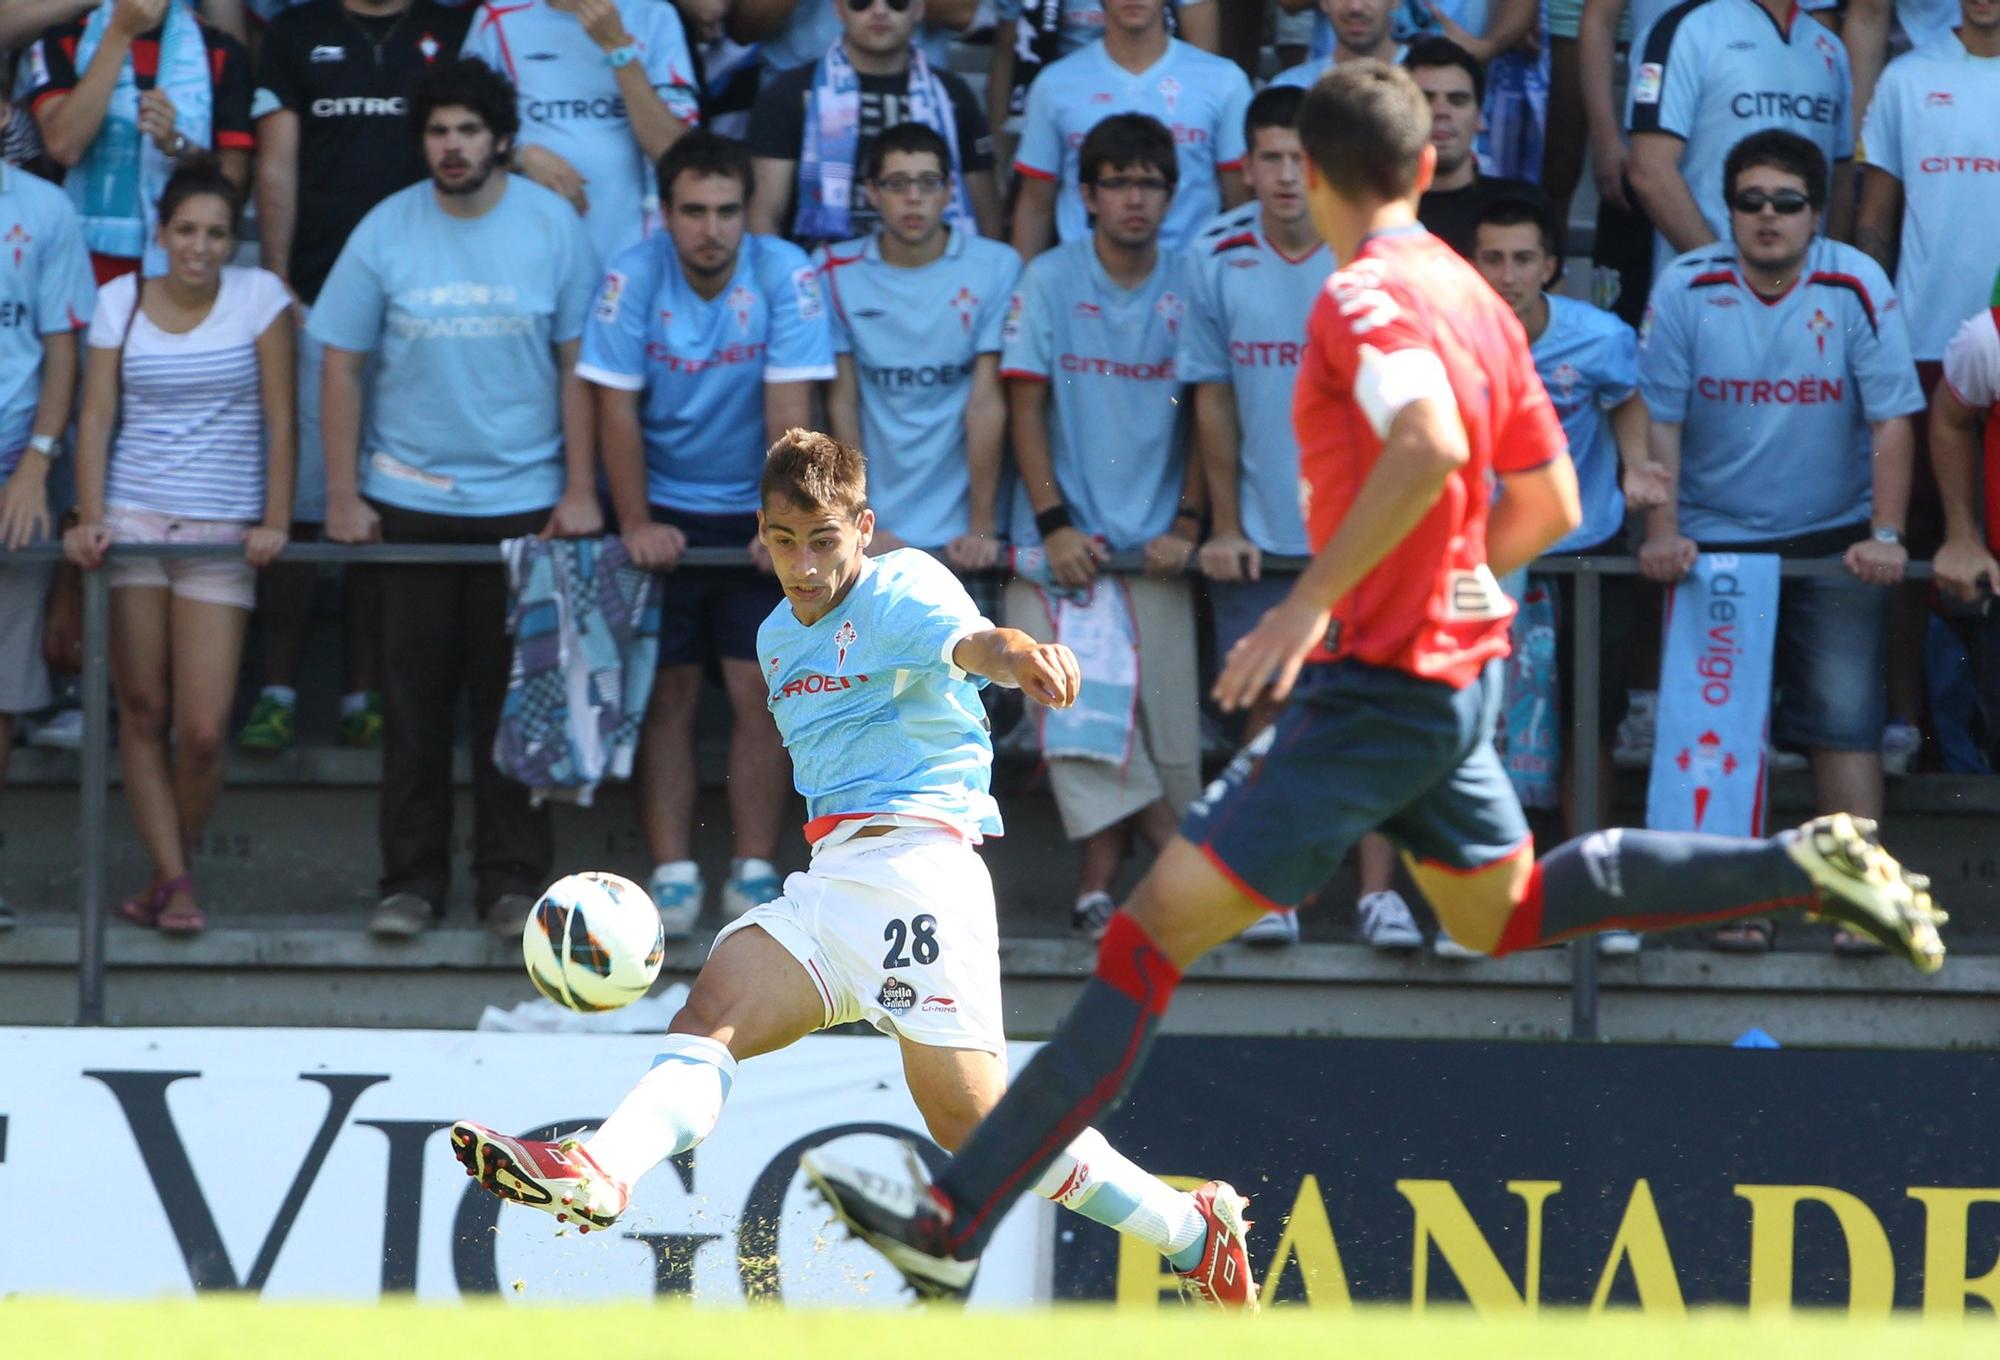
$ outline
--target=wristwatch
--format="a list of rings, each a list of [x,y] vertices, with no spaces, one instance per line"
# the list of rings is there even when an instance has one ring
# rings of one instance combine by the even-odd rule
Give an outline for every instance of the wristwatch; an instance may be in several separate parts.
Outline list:
[[[606,62],[615,69],[621,68],[638,60],[642,54],[637,42],[629,42],[606,53]]]
[[[1874,542],[1901,546],[1903,541],[1901,532],[1894,528],[1884,525],[1874,527],[1871,535]]]
[[[52,461],[57,456],[59,449],[59,440],[57,436],[44,433],[31,435],[26,448]]]

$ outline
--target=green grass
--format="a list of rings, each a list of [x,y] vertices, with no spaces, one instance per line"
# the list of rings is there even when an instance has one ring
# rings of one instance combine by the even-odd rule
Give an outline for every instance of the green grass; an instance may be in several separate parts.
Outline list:
[[[1988,1360],[2000,1352],[2000,1338],[1985,1317],[1960,1326],[1925,1326],[1916,1319],[1853,1324],[1837,1313],[1754,1319],[1738,1312],[1705,1312],[1677,1322],[1627,1314],[1546,1313],[1537,1318],[1484,1318],[1462,1312],[1374,1308],[1342,1313],[1279,1309],[1252,1322],[1179,1308],[1148,1312],[1076,1307],[1005,1313],[940,1310],[909,1314],[767,1309],[695,1309],[682,1305],[555,1308],[504,1304],[347,1306],[260,1304],[245,1298],[121,1305],[16,1299],[0,1302],[0,1355],[9,1360],[265,1360],[555,1360],[762,1360],[766,1357],[887,1360],[1109,1360],[1129,1356],[1184,1358],[1223,1354],[1276,1360],[1408,1360],[1413,1356],[1475,1357],[1479,1360],[1662,1360],[1666,1357],[1750,1357],[1754,1360],[1888,1360],[1920,1355],[1925,1360]]]

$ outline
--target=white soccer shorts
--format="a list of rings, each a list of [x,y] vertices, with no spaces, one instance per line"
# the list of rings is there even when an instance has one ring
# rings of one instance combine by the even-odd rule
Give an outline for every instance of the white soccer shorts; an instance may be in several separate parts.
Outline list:
[[[826,1028],[863,1019],[881,1031],[934,1047],[976,1049],[1005,1055],[1005,1040],[1000,992],[995,905],[990,877],[975,848],[956,834],[943,828],[899,827],[885,835],[850,839],[816,852],[808,871],[787,875],[782,896],[751,910],[716,934],[715,945],[750,925],[763,929],[801,963],[823,1000]]]

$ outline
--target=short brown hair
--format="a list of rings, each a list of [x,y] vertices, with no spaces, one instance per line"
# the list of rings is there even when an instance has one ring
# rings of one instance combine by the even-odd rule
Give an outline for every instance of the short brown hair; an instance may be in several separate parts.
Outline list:
[[[821,432],[791,428],[769,448],[760,483],[760,500],[767,505],[781,500],[803,509],[829,510],[857,518],[867,502],[866,461],[861,451]]]
[[[1430,140],[1432,121],[1426,97],[1407,72],[1373,58],[1336,64],[1308,90],[1297,119],[1302,148],[1329,185],[1350,202],[1370,195],[1388,201],[1406,197],[1414,186],[1422,150]]]

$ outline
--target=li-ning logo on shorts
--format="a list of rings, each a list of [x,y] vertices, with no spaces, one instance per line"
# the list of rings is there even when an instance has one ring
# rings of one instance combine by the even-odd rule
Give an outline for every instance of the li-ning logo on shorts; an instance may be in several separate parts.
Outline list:
[[[917,994],[913,987],[899,978],[892,976],[885,980],[878,993],[878,1003],[884,1011],[894,1015],[901,1015],[910,1011],[916,1004]]]

